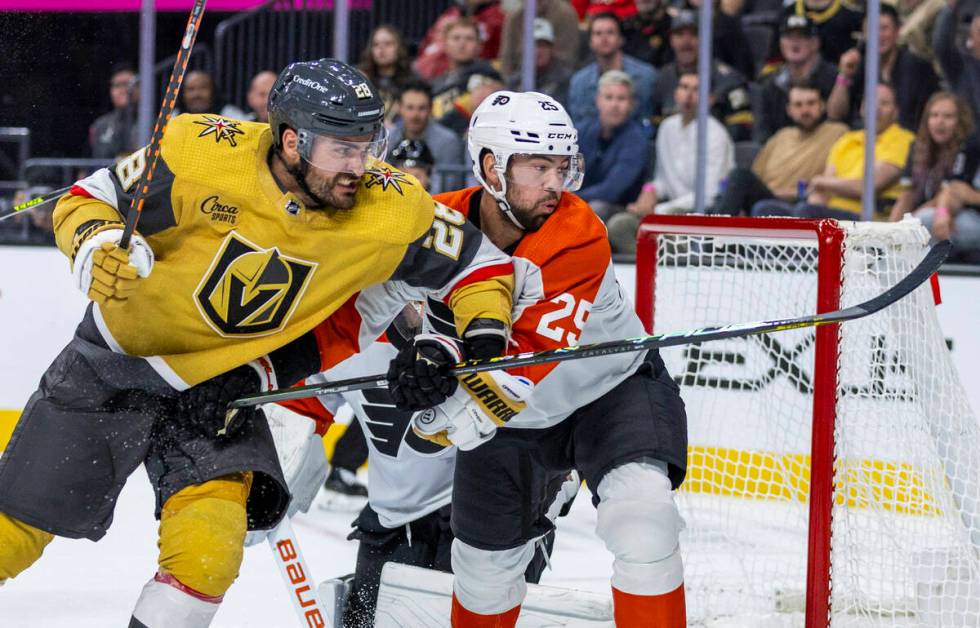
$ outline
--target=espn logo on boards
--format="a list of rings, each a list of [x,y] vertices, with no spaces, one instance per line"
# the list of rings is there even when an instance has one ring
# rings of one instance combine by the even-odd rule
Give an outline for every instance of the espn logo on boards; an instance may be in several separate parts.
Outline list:
[[[276,543],[277,555],[284,565],[286,573],[299,606],[305,609],[304,616],[309,628],[326,628],[326,621],[317,607],[317,601],[307,575],[298,559],[298,553],[290,539],[284,539]]]

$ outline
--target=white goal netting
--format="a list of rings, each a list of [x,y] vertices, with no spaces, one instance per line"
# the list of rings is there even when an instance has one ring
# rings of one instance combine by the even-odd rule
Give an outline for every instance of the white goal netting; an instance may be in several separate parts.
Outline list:
[[[809,329],[666,349],[663,357],[682,390],[689,414],[689,476],[677,499],[688,527],[682,537],[691,625],[722,626],[804,626],[809,536],[827,532],[810,529],[811,439],[815,398],[836,406],[830,578],[831,626],[980,626],[980,425],[969,407],[937,320],[932,292],[927,284],[903,301],[871,317],[843,324],[837,345],[837,385],[821,387],[815,367],[815,330]],[[640,246],[656,246],[656,275],[639,279],[654,282],[654,330],[658,333],[724,323],[747,322],[815,313],[819,271],[831,265],[819,255],[815,238],[781,239],[761,229],[757,235],[724,236],[689,234],[682,225]],[[891,225],[845,223],[840,301],[842,308],[875,297],[910,272],[927,250],[927,234],[915,220]]]

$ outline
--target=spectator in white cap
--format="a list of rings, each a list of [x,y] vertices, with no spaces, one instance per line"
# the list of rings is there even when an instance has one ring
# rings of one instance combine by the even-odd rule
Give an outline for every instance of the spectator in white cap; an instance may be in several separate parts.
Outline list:
[[[535,78],[534,91],[544,93],[552,97],[566,107],[567,102],[569,83],[572,73],[571,69],[555,56],[555,34],[551,23],[543,18],[534,18],[534,28],[535,52],[534,56],[535,66]],[[510,90],[521,91],[522,75],[520,68],[509,77],[507,85]]]

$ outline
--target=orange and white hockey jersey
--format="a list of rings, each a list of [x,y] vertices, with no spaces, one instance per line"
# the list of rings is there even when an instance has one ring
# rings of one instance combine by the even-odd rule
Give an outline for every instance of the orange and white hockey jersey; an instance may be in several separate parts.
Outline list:
[[[606,228],[585,201],[571,193],[562,193],[559,205],[538,231],[526,233],[510,253],[514,262],[515,280],[512,336],[508,352],[543,351],[567,346],[636,337],[645,334],[642,324],[616,278]],[[559,423],[574,411],[608,392],[638,368],[645,354],[638,352],[507,369],[513,374],[529,378],[537,384],[527,408],[508,423],[508,427],[541,428]],[[482,190],[478,186],[437,196],[436,202],[470,217],[471,212],[478,212]],[[452,334],[452,317],[446,305],[429,298],[429,318],[438,333]]]

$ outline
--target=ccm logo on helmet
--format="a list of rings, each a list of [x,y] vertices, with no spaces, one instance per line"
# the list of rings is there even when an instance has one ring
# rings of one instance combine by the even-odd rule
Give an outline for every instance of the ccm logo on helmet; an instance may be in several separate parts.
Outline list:
[[[303,77],[296,76],[292,80],[300,84],[314,89],[323,93],[327,93],[328,91],[327,87],[314,80],[307,79]]]
[[[574,139],[576,134],[572,133],[554,132],[550,132],[546,135],[548,139]]]

